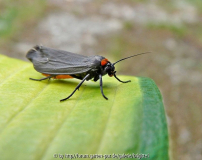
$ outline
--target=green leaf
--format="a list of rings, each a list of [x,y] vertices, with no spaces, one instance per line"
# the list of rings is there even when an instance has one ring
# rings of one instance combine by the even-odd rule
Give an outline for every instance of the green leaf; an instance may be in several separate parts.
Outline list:
[[[86,154],[90,155],[95,154],[99,155],[104,154],[110,155],[111,154],[149,154],[149,159],[160,160],[168,160],[168,134],[164,108],[161,95],[155,83],[150,78],[140,78],[129,76],[118,76],[123,80],[131,80],[131,83],[124,84],[119,82],[114,78],[106,76],[103,78],[105,95],[110,99],[105,101],[100,92],[99,82],[96,83],[92,81],[85,82],[80,89],[68,100],[60,103],[59,100],[68,96],[74,89],[79,81],[75,79],[61,80],[30,81],[28,77],[37,78],[42,78],[42,75],[34,70],[32,64],[0,55],[0,159],[30,160],[49,159],[54,159],[54,153],[60,156],[70,154],[80,154]]]

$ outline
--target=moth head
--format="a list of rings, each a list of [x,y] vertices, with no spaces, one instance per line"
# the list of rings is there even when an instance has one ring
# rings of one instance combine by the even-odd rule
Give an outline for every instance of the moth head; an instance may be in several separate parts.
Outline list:
[[[109,61],[107,61],[109,60],[105,58],[105,60],[104,58],[101,62],[101,66],[103,66],[104,73],[107,73],[111,78],[114,74],[115,68],[113,64]]]

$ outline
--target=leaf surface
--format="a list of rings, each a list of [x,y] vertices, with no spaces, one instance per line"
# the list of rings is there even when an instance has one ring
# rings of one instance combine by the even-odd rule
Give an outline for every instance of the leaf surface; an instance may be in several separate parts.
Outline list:
[[[1,159],[14,159],[18,160],[29,159],[37,160],[41,159],[45,160],[54,159],[54,155],[59,157],[63,155],[74,154],[75,157],[82,154],[86,154],[90,155],[95,154],[103,155],[124,154],[149,154],[149,159],[162,160],[168,159],[168,134],[164,108],[161,95],[152,79],[129,76],[118,76],[123,80],[131,80],[131,83],[124,84],[119,82],[114,78],[103,76],[104,88],[104,93],[109,99],[108,101],[103,98],[100,92],[99,81],[95,82],[89,81],[84,83],[78,91],[68,100],[60,103],[59,100],[68,96],[74,89],[80,80],[71,79],[65,80],[58,80],[30,81],[29,77],[41,79],[43,76],[34,70],[32,64],[0,55],[0,155]]]

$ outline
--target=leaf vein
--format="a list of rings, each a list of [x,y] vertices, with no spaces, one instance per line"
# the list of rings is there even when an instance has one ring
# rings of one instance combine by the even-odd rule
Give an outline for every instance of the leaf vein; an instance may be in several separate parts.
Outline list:
[[[47,88],[48,84],[46,84],[46,85],[40,92],[39,91],[37,95],[36,93],[36,96],[32,99],[30,101],[26,106],[21,109],[15,114],[11,117],[9,119],[7,122],[7,124],[5,125],[0,133],[1,134],[6,127],[21,113],[27,108],[28,108],[35,99]]]
[[[115,92],[115,93],[112,106],[110,110],[109,114],[105,127],[101,138],[99,143],[97,144],[100,144],[98,147],[96,152],[94,153],[99,153],[100,150],[103,145],[103,140],[106,134],[107,128],[108,128],[109,120],[111,116],[113,106],[114,106],[116,95],[117,95],[118,85],[117,86]]]
[[[26,65],[20,69],[18,69],[13,73],[6,77],[0,84],[1,87],[8,79],[13,77],[17,74],[21,72],[27,68],[31,66],[30,65]]]
[[[50,136],[50,140],[48,144],[46,146],[45,151],[41,154],[42,155],[36,158],[39,159],[43,159],[48,151],[48,150],[53,142],[54,140],[57,136],[59,132],[62,128],[62,127],[68,119],[71,114],[76,107],[82,96],[85,89],[85,86],[84,88],[80,95],[79,96],[79,97],[74,106],[66,116],[62,122],[63,123],[59,123],[61,124],[56,126],[59,126],[54,130],[56,130],[52,135],[54,136]]]

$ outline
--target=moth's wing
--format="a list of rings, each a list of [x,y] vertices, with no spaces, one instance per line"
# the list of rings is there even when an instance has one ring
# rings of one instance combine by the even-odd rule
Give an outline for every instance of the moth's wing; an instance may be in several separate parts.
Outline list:
[[[59,75],[63,74],[65,75],[78,74],[82,73],[87,72],[92,69],[97,67],[98,63],[92,56],[90,57],[82,55],[76,54],[70,52],[48,48],[43,46],[37,46],[30,50],[29,50],[26,56],[33,64],[35,69],[39,72],[47,74]]]

